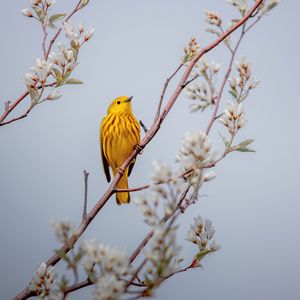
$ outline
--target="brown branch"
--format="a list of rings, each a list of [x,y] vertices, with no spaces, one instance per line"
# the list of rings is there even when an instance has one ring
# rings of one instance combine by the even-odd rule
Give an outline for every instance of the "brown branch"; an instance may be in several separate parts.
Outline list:
[[[165,106],[158,119],[153,124],[145,136],[140,143],[139,148],[142,149],[151,141],[159,130],[161,125],[173,106],[181,92],[185,83],[187,80],[194,66],[203,55],[213,49],[229,35],[243,24],[252,14],[262,2],[264,0],[257,0],[253,6],[244,17],[213,42],[200,51],[189,64],[186,70],[182,76],[174,92]],[[107,190],[87,215],[86,220],[82,221],[78,228],[65,244],[57,253],[66,253],[70,251],[91,222],[106,203],[114,192],[116,186],[126,169],[133,159],[137,156],[140,151],[139,149],[135,148],[123,164],[122,166],[115,176]],[[14,298],[16,300],[26,299],[34,294],[27,287]],[[54,265],[62,259],[58,254],[55,254],[46,261],[47,266]],[[140,245],[146,245],[154,232],[150,232]],[[133,261],[140,251],[135,251],[129,259]]]
[[[34,108],[32,107],[31,107],[23,114],[19,116],[8,121],[4,122],[3,121],[9,114],[12,110],[14,110],[17,105],[25,98],[29,95],[29,92],[27,91],[16,100],[13,104],[13,105],[8,108],[0,118],[0,126],[3,126],[13,122],[24,118],[27,117],[28,113]],[[38,86],[37,89],[41,89],[46,87],[50,87],[56,85],[57,82],[52,82],[54,83],[50,83],[43,86]]]

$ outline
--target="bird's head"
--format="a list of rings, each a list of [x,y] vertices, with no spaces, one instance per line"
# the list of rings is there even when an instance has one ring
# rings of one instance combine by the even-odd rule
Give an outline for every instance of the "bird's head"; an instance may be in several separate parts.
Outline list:
[[[112,102],[108,109],[108,114],[111,113],[116,113],[121,114],[126,113],[130,113],[132,112],[131,105],[132,96],[128,97],[129,96],[120,96],[112,101]]]

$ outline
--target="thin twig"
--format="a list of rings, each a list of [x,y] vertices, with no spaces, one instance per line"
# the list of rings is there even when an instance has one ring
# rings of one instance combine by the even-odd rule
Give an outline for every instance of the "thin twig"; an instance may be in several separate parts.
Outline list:
[[[161,108],[165,94],[167,88],[169,83],[172,79],[178,72],[182,67],[184,65],[182,62],[172,74],[169,78],[167,78],[164,84],[164,86],[161,94],[160,99],[157,110],[154,121],[155,122],[157,121],[160,115]]]
[[[88,178],[89,174],[85,169],[84,172],[84,199],[83,214],[83,218],[82,216],[83,221],[86,220],[87,216],[87,203],[88,197],[87,199],[88,189]]]
[[[214,110],[212,114],[211,118],[206,129],[206,135],[208,135],[213,124],[215,122],[218,111],[219,106],[225,86],[229,77],[231,73],[232,67],[237,51],[238,48],[245,33],[244,31],[245,25],[244,23],[243,26],[242,32],[234,49],[232,52],[230,61],[220,89],[217,99],[215,103]]]
[[[139,123],[143,129],[145,133],[146,134],[147,134],[148,130],[144,123],[143,124],[142,120],[139,120]]]
[[[24,118],[28,116],[29,112],[34,108],[30,106],[28,110],[23,114],[19,116],[8,121],[4,122],[3,121],[16,106],[25,98],[29,95],[29,92],[27,91],[22,95],[9,107],[8,108],[0,118],[0,126],[3,126],[13,122]],[[38,86],[37,89],[40,89],[53,86],[56,85],[57,82],[52,82],[54,83],[50,83],[43,86]]]

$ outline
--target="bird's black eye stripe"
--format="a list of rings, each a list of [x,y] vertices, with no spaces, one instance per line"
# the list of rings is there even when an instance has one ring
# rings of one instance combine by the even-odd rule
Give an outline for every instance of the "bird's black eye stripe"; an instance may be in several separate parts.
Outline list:
[[[118,101],[117,100],[117,104],[120,104],[122,102]]]

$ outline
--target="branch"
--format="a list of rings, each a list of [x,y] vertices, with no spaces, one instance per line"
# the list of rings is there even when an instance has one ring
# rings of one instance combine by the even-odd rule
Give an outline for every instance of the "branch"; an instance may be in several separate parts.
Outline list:
[[[154,122],[157,121],[160,115],[161,108],[165,94],[167,88],[169,83],[172,79],[178,72],[182,67],[185,64],[181,63],[178,67],[172,74],[169,78],[166,79],[161,95],[156,114],[154,121]]]
[[[88,184],[88,179],[89,173],[84,170],[84,188],[85,186],[84,191],[84,202],[83,213],[82,220],[84,221],[87,217],[87,200]]]
[[[25,118],[33,108],[34,107],[31,107],[23,114],[18,117],[12,119],[8,121],[4,122],[3,121],[9,114],[12,110],[14,110],[17,105],[25,98],[29,95],[29,92],[27,91],[16,100],[13,104],[13,105],[8,108],[0,118],[0,126],[3,126],[18,120],[21,119]],[[38,86],[37,89],[43,89],[41,88],[51,87],[55,85],[56,85],[57,82],[52,82],[54,83],[50,83],[43,86]]]
[[[232,67],[237,50],[245,33],[244,28],[245,30],[245,24],[244,22],[242,32],[235,47],[231,52],[231,57],[230,62],[225,75],[219,92],[211,118],[206,129],[206,135],[208,135],[212,126],[216,119],[218,119],[217,117],[219,105],[221,100],[224,88],[231,73]]]
[[[87,215],[86,219],[82,221],[77,229],[60,250],[58,250],[58,253],[68,253],[74,246],[80,237],[87,228],[91,222],[113,194],[117,184],[120,180],[122,175],[133,159],[139,154],[140,150],[146,147],[148,143],[152,140],[159,130],[161,125],[173,106],[181,92],[193,68],[199,59],[206,53],[210,51],[223,41],[225,38],[245,23],[252,14],[263,1],[264,0],[257,0],[253,6],[244,17],[213,42],[200,51],[189,64],[186,70],[182,76],[174,92],[165,106],[158,119],[153,124],[145,136],[140,143],[139,149],[135,148],[123,164],[122,166],[115,176],[107,190]],[[14,299],[17,300],[25,299],[34,295],[27,286],[23,291],[18,294]],[[54,265],[62,259],[58,254],[55,254],[46,261],[47,266]],[[151,236],[147,239],[144,239],[142,243],[146,244],[153,234],[151,231],[147,236]],[[133,261],[140,251],[133,253],[130,259]]]

